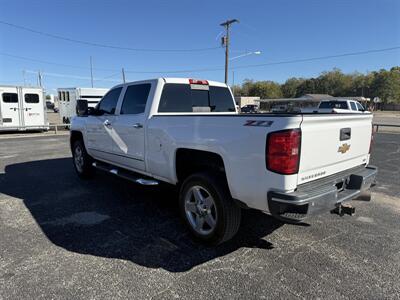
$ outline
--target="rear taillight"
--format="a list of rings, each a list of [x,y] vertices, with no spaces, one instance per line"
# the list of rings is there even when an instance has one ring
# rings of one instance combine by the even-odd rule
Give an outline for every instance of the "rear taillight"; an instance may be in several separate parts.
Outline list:
[[[301,129],[290,129],[288,130],[278,131],[269,133],[267,137],[266,152],[266,166],[268,170],[278,173],[287,175],[294,174],[298,173],[299,165],[300,154],[301,138]]]

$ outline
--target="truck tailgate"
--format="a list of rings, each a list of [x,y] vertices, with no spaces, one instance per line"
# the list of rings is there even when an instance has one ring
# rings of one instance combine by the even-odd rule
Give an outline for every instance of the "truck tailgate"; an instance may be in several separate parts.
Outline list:
[[[367,114],[357,115],[353,114],[349,115],[339,115],[332,114],[328,115],[303,115],[303,120],[301,124],[302,137],[301,150],[298,178],[298,185],[321,178],[364,164],[368,164],[372,129],[372,114]]]

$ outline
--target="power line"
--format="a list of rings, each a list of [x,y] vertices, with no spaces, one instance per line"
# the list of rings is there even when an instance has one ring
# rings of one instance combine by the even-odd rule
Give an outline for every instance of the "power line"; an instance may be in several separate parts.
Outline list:
[[[83,80],[91,80],[92,78],[90,77],[81,76],[75,75],[66,74],[58,73],[40,72],[41,75],[43,76],[43,75],[51,77],[67,78]],[[122,82],[119,80],[115,80],[103,78],[93,78],[93,80],[96,81],[118,82]],[[38,74],[38,72],[31,70],[24,70],[28,73],[33,74]]]
[[[230,69],[244,69],[258,67],[288,64],[305,62],[321,60],[336,58],[351,56],[364,55],[373,53],[377,53],[391,51],[400,49],[400,46],[393,47],[378,49],[374,49],[355,52],[351,52],[333,55],[322,56],[316,57],[296,59],[290,60],[259,64],[243,65],[233,67]],[[172,73],[183,73],[196,72],[219,71],[225,68],[222,66],[216,66],[214,67],[198,69],[177,70],[167,71],[125,71],[128,73]]]
[[[88,67],[77,66],[75,65],[64,64],[53,62],[32,58],[10,54],[8,53],[0,52],[0,55],[14,58],[23,60],[41,63],[46,64],[59,66],[72,68],[88,70],[91,69]],[[97,68],[93,68],[93,69],[101,71],[108,71],[113,72],[111,71],[116,71],[116,69],[109,69]]]
[[[187,49],[166,49],[144,48],[135,48],[119,46],[92,42],[75,39],[70,38],[55,34],[45,32],[33,29],[23,26],[15,24],[0,20],[0,24],[6,25],[20,30],[26,31],[48,37],[52,38],[80,44],[96,47],[107,48],[121,50],[125,50],[139,52],[163,52],[167,53],[178,52],[197,52],[208,51],[218,49],[221,47],[215,47]]]
[[[296,63],[313,61],[344,57],[362,55],[374,53],[385,52],[389,51],[398,50],[400,49],[400,46],[394,46],[396,47],[392,47],[380,49],[375,49],[362,51],[345,53],[334,55],[330,55],[317,57],[298,59],[283,61],[275,62],[260,64],[254,64],[237,66],[232,69],[240,69],[267,66],[278,65]]]
[[[340,54],[298,59],[289,60],[266,63],[261,64],[241,65],[230,68],[232,69],[242,69],[260,67],[278,65],[306,62],[321,60],[344,57],[350,56],[365,55],[373,53],[378,53],[399,50],[400,46],[395,46],[393,47],[367,50],[355,52],[349,52]],[[133,71],[125,70],[125,73],[138,74],[153,74],[164,73],[168,74],[181,73],[200,72],[219,71],[224,69],[224,66],[216,66],[212,67],[195,69],[171,70],[167,70],[141,71],[143,70]],[[0,55],[36,62],[54,65],[83,69],[87,70],[90,68],[85,67],[62,64],[31,58],[13,55],[6,53],[0,52]],[[98,70],[114,72],[120,72],[120,69],[111,69],[93,68],[94,70]]]

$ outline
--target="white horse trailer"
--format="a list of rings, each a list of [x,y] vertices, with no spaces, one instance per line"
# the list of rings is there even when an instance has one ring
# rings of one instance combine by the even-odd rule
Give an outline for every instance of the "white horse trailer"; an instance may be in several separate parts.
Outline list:
[[[17,130],[21,131],[32,130],[48,130],[49,128],[44,98],[44,91],[42,88],[36,87],[4,86],[0,85],[0,131],[13,131]]]
[[[75,87],[73,88],[58,88],[59,109],[60,117],[65,124],[69,124],[72,117],[76,115],[76,104],[78,99],[84,99],[88,101],[88,107],[95,107],[97,104],[109,89],[101,88],[81,88]]]

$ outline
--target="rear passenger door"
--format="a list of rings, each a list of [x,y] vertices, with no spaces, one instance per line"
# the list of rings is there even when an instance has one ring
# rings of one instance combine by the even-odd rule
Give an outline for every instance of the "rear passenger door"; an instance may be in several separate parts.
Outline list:
[[[115,118],[113,125],[117,139],[114,140],[113,147],[114,158],[115,162],[128,168],[144,171],[145,169],[145,113],[146,105],[150,92],[152,86],[151,83],[140,83],[140,84],[127,85],[121,105],[119,114]]]
[[[96,109],[96,115],[91,115],[87,117],[86,124],[86,146],[90,154],[96,158],[102,160],[113,161],[113,154],[112,150],[114,141],[117,137],[113,126],[117,104],[123,87],[118,87],[109,91],[102,99],[99,103]]]

